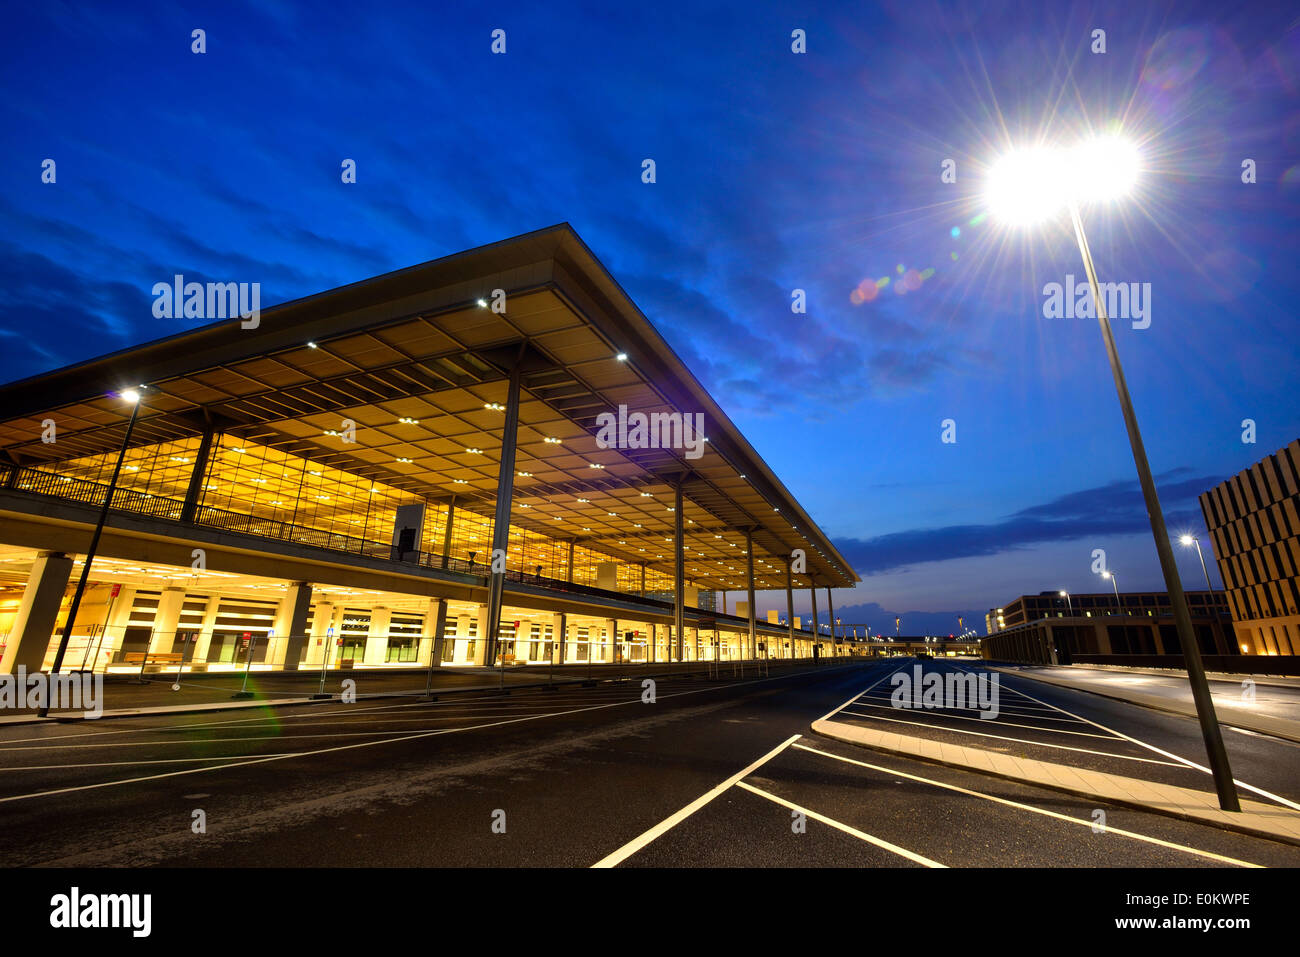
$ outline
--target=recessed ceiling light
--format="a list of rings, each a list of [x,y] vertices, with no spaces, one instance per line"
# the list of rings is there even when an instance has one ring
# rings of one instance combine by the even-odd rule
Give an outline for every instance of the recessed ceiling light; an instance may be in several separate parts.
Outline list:
[[[626,353],[619,352],[616,356],[617,361],[623,362],[627,361],[628,357]]]

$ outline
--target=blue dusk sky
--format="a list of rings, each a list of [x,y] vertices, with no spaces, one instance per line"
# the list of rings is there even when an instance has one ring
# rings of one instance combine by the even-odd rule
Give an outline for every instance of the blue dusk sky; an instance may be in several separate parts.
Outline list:
[[[1044,317],[1044,286],[1084,275],[1067,216],[1016,230],[987,208],[983,183],[989,163],[1012,146],[1118,132],[1138,143],[1141,173],[1129,198],[1083,209],[1101,280],[1139,284],[1150,325],[1113,324],[1171,532],[1204,530],[1195,496],[1300,435],[1297,237],[1300,208],[1300,34],[1295,6],[1261,3],[739,3],[193,4],[46,2],[9,7],[0,48],[0,380],[17,379],[183,330],[187,321],[154,319],[150,287],[172,276],[261,282],[263,307],[567,220],[571,223],[865,579],[834,597],[843,618],[891,630],[899,613],[906,632],[947,632],[1024,592],[1109,589],[1092,571],[1092,550],[1102,547],[1123,591],[1164,587],[1096,320]],[[1178,549],[1185,585],[1203,587],[1194,552]],[[357,183],[341,183],[342,159],[357,161]],[[206,54],[190,52],[193,29],[206,30]],[[793,289],[806,290],[807,313],[791,312]],[[506,53],[490,52],[492,30],[506,31]],[[44,159],[57,161],[55,184],[40,181]],[[805,30],[806,53],[792,52],[792,31]],[[644,159],[656,161],[656,183],[642,182]],[[940,441],[945,419],[954,420],[956,442]],[[1243,442],[1243,419],[1255,421],[1255,443]]]

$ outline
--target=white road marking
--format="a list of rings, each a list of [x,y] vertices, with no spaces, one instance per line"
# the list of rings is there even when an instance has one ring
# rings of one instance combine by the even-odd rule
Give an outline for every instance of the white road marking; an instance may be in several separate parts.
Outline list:
[[[998,720],[971,717],[947,713],[950,709],[904,709],[879,705],[857,703],[854,707],[866,707],[889,711],[896,713],[914,711],[932,717],[943,717],[953,720],[982,721],[986,727],[1011,727],[1042,731],[1051,734],[1067,734],[1107,740],[1119,740],[1115,735],[1099,734],[1055,728],[1000,721],[1000,715]],[[953,733],[967,733],[958,728],[952,728]],[[858,715],[870,719],[870,715]],[[961,709],[965,710],[979,710],[977,709]]]
[[[873,715],[859,715],[852,712],[845,713],[871,721],[881,721],[908,725],[961,734],[1020,743],[1035,746],[1097,755],[1138,762],[1156,764],[1174,767],[1182,767],[1178,764],[1139,757],[1036,741],[981,732],[963,730],[959,731],[918,721],[910,721]]]
[[[1120,732],[1116,731],[1089,719],[1077,715],[1023,692],[1016,691],[1024,696],[1068,715],[1076,717],[1085,722],[1154,752],[1175,760],[1186,766],[1197,770],[1209,775],[1213,773],[1209,768]],[[1300,804],[1234,778],[1233,781],[1237,786],[1274,801],[1292,809],[1300,811]],[[1089,693],[1078,689],[1064,689],[1078,691],[1085,694]]]
[[[542,714],[512,718],[458,728],[405,732],[397,737],[270,756],[263,756],[210,767],[183,770],[9,796],[0,797],[0,804],[23,800],[84,791],[207,772],[301,757],[306,757],[414,740],[446,734],[451,734],[502,726],[527,721],[618,707],[640,701],[639,697],[630,701],[609,703]],[[772,677],[755,679],[724,685],[658,695],[657,700],[662,700],[705,693],[723,688],[733,688],[781,680],[802,675],[779,675]],[[359,731],[357,735],[367,734]]]
[[[832,759],[918,782],[1052,818],[1084,826],[1095,827],[1095,822],[1091,819],[1076,818],[1056,812],[947,783],[845,757],[797,743],[797,748]],[[1144,842],[1234,865],[1249,868],[1259,868],[1263,866],[1191,847],[1107,825],[1104,831]]]
[[[878,847],[930,868],[946,869],[947,865],[935,861],[823,815],[741,781],[737,786],[782,806],[803,814],[807,817],[837,829]]]
[[[775,757],[799,739],[802,735],[796,734],[721,783],[591,866],[595,868],[613,868],[628,857],[642,849],[705,806],[755,770]]]

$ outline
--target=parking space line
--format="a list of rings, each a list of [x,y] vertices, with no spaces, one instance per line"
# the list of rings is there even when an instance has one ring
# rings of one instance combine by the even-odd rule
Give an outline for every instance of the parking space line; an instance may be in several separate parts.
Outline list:
[[[994,719],[975,718],[962,715],[949,714],[947,709],[925,709],[924,713],[932,717],[943,717],[951,720],[982,721],[986,727],[1014,727],[1040,731],[1052,734],[1067,734],[1109,740],[1119,740],[1117,736],[1111,735],[1067,730],[1062,728],[1054,728],[1006,722]],[[910,709],[887,708],[883,705],[857,704],[856,707],[866,707],[895,712]],[[954,733],[967,733],[954,728]],[[871,715],[856,715],[870,719]]]
[[[745,768],[730,777],[668,817],[591,866],[595,868],[612,868],[642,849],[705,806],[745,777],[778,755],[802,737],[795,734]]]
[[[935,861],[823,815],[741,781],[737,786],[779,805],[802,814],[809,818],[839,830],[861,840],[917,863],[930,868],[946,869],[947,865]]]
[[[401,736],[269,756],[255,756],[226,765],[174,771],[115,780],[0,797],[0,804],[24,800],[183,776],[302,757],[313,757],[331,753],[367,748],[436,736],[497,727],[543,718],[563,716],[627,705],[631,700],[569,709],[554,712],[503,719],[482,724],[445,729],[403,732],[369,732],[368,734],[396,734]],[[782,680],[792,676],[777,676],[742,681],[721,687],[736,688]],[[657,695],[659,701],[709,692],[715,688],[699,688],[690,690]],[[365,732],[319,735],[315,737],[361,735]]]
[[[1071,823],[1092,828],[1096,823],[1090,819],[1076,818],[1053,811],[940,781],[838,755],[801,744],[795,744],[796,748],[828,758],[921,783]],[[1104,831],[1159,846],[1245,868],[1259,868],[1263,866],[1139,833],[1107,825]]]
[[[1185,766],[1199,771],[1205,774],[1213,774],[1209,768],[1107,727],[1089,719],[1082,717],[1022,692],[1017,693],[1070,716],[1078,717],[1085,722],[1154,752],[1173,759]],[[1234,778],[1234,784],[1251,792],[1300,812],[1300,804]]]
[[[1014,742],[1036,746],[1116,758],[1133,761],[1178,767],[1183,765],[1146,758],[1124,755],[1035,741],[980,732],[955,730],[922,722],[867,715],[854,715],[870,721],[883,721],[927,728],[954,733]]]

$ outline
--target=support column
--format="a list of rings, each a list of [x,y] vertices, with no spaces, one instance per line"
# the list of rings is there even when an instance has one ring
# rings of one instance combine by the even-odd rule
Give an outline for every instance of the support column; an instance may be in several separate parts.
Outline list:
[[[657,661],[657,645],[658,641],[657,624],[652,621],[649,625],[648,659],[651,664]]]
[[[839,654],[838,641],[836,634],[836,625],[834,613],[832,591],[831,587],[828,583],[826,587],[828,604],[828,614],[831,632],[832,650],[833,657],[838,657]]]
[[[157,608],[148,648],[148,652],[169,652],[175,639],[185,595],[184,588],[166,587],[162,591]]]
[[[509,529],[515,473],[516,447],[520,399],[521,363],[517,360],[510,373],[498,477],[491,551],[489,555],[489,600],[487,614],[487,632],[480,636],[483,647],[483,657],[489,668],[495,662],[498,633],[503,603],[504,569],[497,571],[496,555],[505,553],[509,546]]]
[[[452,542],[452,538],[455,510],[455,506],[456,496],[453,495],[448,503],[447,508],[446,522],[444,531],[442,555],[442,566],[445,570],[448,566]]]
[[[191,660],[192,664],[206,664],[210,650],[211,641],[219,612],[220,604],[220,596],[216,595],[208,597],[195,648]],[[123,633],[127,621],[123,620]],[[129,619],[129,608],[127,614]]]
[[[45,551],[39,553],[33,564],[0,664],[0,674],[11,674],[21,664],[28,673],[40,671],[57,623],[61,605],[66,592],[73,564],[72,558],[62,553]]]
[[[646,564],[643,562],[640,567],[640,597],[644,599],[646,594]]]
[[[372,609],[368,631],[366,645],[362,663],[369,666],[380,665],[385,662],[391,622],[391,609],[384,607],[376,607]]]
[[[617,658],[619,646],[618,639],[618,624],[617,619],[606,619],[606,630],[609,636],[611,651],[607,660],[602,652],[602,661],[608,660],[608,662],[612,664],[617,662]]]
[[[441,667],[444,653],[447,604],[446,599],[430,599],[425,616],[421,646],[417,653],[417,661],[432,668]],[[429,644],[426,656],[425,641]]]
[[[754,559],[753,550],[752,527],[747,527],[745,531],[746,539],[747,577],[748,620],[749,651],[752,658],[757,659],[756,602],[754,583]]]
[[[684,650],[684,541],[683,521],[684,503],[682,484],[680,477],[675,487],[674,530],[674,625],[673,639],[675,643],[675,656],[678,661],[683,660]]]
[[[192,523],[196,516],[198,508],[203,496],[214,433],[210,428],[203,433],[195,458],[194,464],[180,517],[180,521]]]
[[[287,671],[296,671],[303,658],[307,643],[306,624],[312,596],[312,586],[305,582],[292,582],[288,588],[277,612],[274,627],[278,647],[273,665],[279,664]]]
[[[336,607],[332,602],[322,601],[315,604],[312,616],[313,620],[310,640],[307,655],[308,663],[319,665],[323,662],[329,649],[329,642],[333,640],[328,631],[332,626],[335,615]]]
[[[486,664],[489,668],[495,661],[495,656],[487,658],[487,646],[486,635],[489,619],[489,608],[485,605],[479,605],[477,620],[477,631],[472,662],[476,666],[482,667]]]
[[[563,613],[556,613],[551,616],[552,640],[550,660],[563,666],[566,649],[567,614]]]
[[[790,659],[797,659],[793,604],[793,580],[792,563],[787,559],[787,619]]]
[[[568,543],[567,556],[567,575],[566,579],[568,583],[572,583],[574,578],[574,566],[575,542],[571,539]]]
[[[136,589],[132,586],[122,585],[116,598],[111,600],[110,609],[106,617],[103,635],[97,645],[94,656],[91,661],[92,670],[103,671],[116,655],[121,647],[133,608]],[[191,660],[199,660],[197,647]]]
[[[820,634],[815,581],[810,576],[810,587],[813,640],[811,646],[813,653],[817,654],[816,648],[820,641]]]

